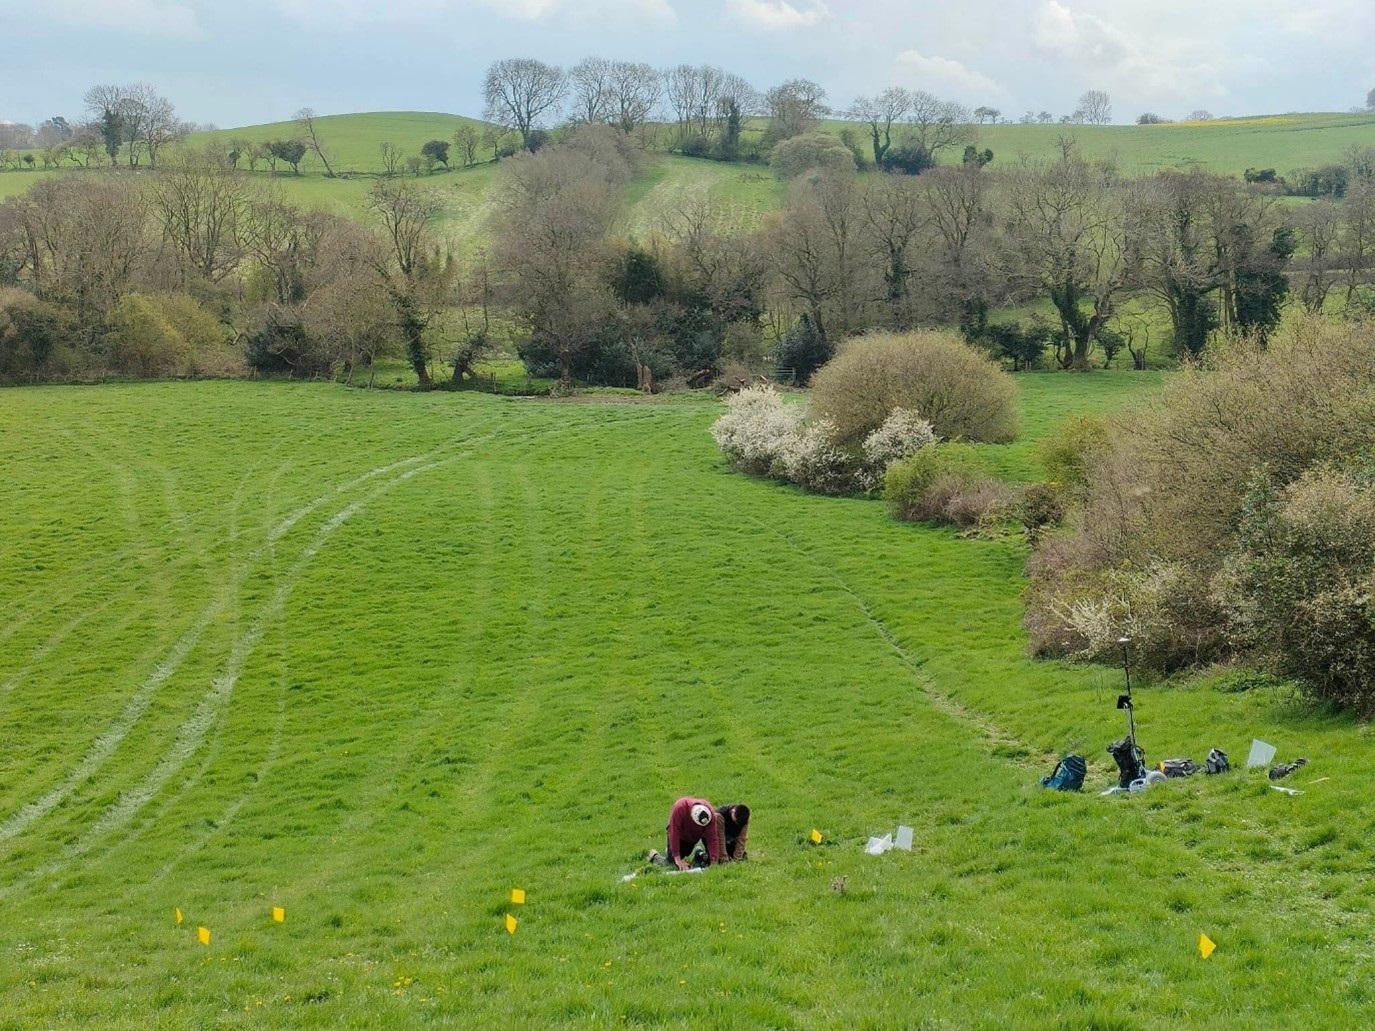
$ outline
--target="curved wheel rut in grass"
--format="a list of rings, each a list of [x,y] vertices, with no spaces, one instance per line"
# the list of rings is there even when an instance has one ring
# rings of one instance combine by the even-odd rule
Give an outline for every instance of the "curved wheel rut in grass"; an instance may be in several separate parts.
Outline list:
[[[375,468],[292,512],[274,526],[265,545],[254,552],[235,580],[231,597],[235,600],[251,562],[271,553],[285,533],[332,497],[345,494],[379,477],[386,477],[382,483],[334,513],[318,529],[245,630],[236,635],[224,665],[175,734],[174,741],[138,786],[122,793],[83,834],[66,846],[57,859],[31,872],[31,876],[45,876],[59,871],[74,859],[87,854],[118,829],[125,826],[159,794],[192,756],[199,752],[233,692],[247,662],[269,629],[278,622],[289,594],[331,535],[376,499],[417,476],[461,460],[509,430],[451,440],[427,453]],[[118,745],[119,741],[103,737],[83,764],[62,785],[0,826],[0,841],[14,836],[61,802],[77,786],[94,773]],[[162,685],[195,645],[193,639],[166,664],[168,671],[156,684]],[[579,431],[582,427],[554,427],[539,436],[541,440]],[[123,738],[137,718],[112,727]],[[16,882],[0,890],[1,899],[19,887]],[[212,609],[217,616],[227,603],[220,599]],[[136,698],[145,709],[150,696]],[[527,443],[532,436],[525,432],[520,438]],[[440,456],[456,447],[457,453]],[[236,814],[240,804],[229,807]]]
[[[236,567],[195,620],[140,685],[108,728],[98,737],[76,768],[60,783],[33,802],[27,804],[0,823],[0,843],[15,837],[65,801],[79,786],[98,773],[147,710],[155,695],[177,672],[197,646],[207,629],[234,604],[252,565],[298,523],[332,499],[350,492],[379,476],[405,469],[396,482],[406,479],[422,466],[414,465],[440,452],[442,448],[377,467],[302,505],[276,524],[269,533],[267,542]],[[207,699],[213,699],[233,682],[218,678],[186,725],[201,732],[209,725],[204,723],[213,713],[213,704],[207,705]],[[336,513],[326,525],[320,543],[358,509],[357,501]],[[186,726],[168,754],[177,754],[187,745]],[[171,773],[161,762],[155,770],[154,780]],[[261,637],[262,627],[255,623],[250,632],[256,638]],[[247,657],[230,655],[231,668]],[[306,550],[312,558],[319,545],[315,543]],[[107,818],[96,824],[100,828]]]
[[[923,663],[897,636],[886,622],[876,614],[867,599],[838,571],[820,560],[811,549],[792,536],[751,517],[754,524],[786,541],[789,547],[829,578],[852,600],[874,632],[903,664],[934,708],[987,741],[1005,761],[1028,768],[1041,766],[1054,758],[1053,754],[1023,741],[997,723],[987,714],[970,709],[942,691],[933,679],[922,670]],[[1009,759],[1008,755],[1020,755],[1024,758]]]

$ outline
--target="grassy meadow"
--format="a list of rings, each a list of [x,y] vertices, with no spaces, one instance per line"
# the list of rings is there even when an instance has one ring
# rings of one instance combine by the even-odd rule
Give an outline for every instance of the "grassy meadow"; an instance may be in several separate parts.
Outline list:
[[[894,523],[876,501],[823,499],[729,473],[706,431],[721,409],[711,398],[549,401],[356,390],[326,384],[170,383],[0,390],[0,999],[0,1026],[506,1027],[1083,1028],[1363,1026],[1373,1017],[1368,726],[1300,706],[1286,687],[1224,677],[1139,691],[1139,733],[1152,761],[1224,747],[1239,766],[1253,735],[1312,761],[1283,796],[1255,772],[1173,782],[1129,798],[1098,798],[1111,777],[1104,745],[1121,732],[1118,671],[1029,661],[1020,624],[1025,544]],[[677,877],[643,867],[674,797],[686,792],[754,807],[749,863]],[[1072,412],[1113,409],[1156,390],[1158,375],[1021,376],[1024,440],[992,456],[1009,477],[1036,478],[1034,443]],[[1069,749],[1091,760],[1084,795],[1047,794],[1036,782]],[[903,822],[916,828],[915,851],[866,856],[863,841]],[[1199,933],[1219,944],[1203,961]]]

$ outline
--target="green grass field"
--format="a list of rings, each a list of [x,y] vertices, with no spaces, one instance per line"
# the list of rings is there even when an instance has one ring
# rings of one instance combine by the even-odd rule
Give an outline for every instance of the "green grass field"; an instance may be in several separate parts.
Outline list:
[[[0,1026],[508,1027],[1081,1028],[1364,1026],[1371,1018],[1369,727],[1299,707],[1283,686],[1226,694],[1202,682],[1139,691],[1140,737],[1153,760],[1223,747],[1239,763],[1253,735],[1313,760],[1285,797],[1254,772],[1171,783],[1127,799],[1096,797],[1109,778],[1105,744],[1120,733],[1118,672],[1028,661],[1020,628],[1023,545],[890,522],[880,502],[816,498],[727,472],[706,431],[721,407],[705,398],[616,403],[351,390],[329,385],[220,382],[0,391],[0,935]],[[680,878],[642,870],[674,797],[687,791],[755,807],[750,863]],[[1022,377],[1025,440],[1003,456],[1010,474],[1037,476],[1029,447],[1069,412],[1117,408],[1158,383],[1154,374]],[[1053,796],[1035,783],[1067,749],[1090,757],[1090,792]],[[916,828],[916,850],[871,858],[861,844],[903,822]],[[1195,943],[1205,931],[1220,948],[1204,962]]]
[[[1080,125],[987,125],[975,127],[979,146],[994,150],[995,166],[1014,162],[1022,155],[1047,161],[1060,156],[1059,138],[1072,137],[1084,155],[1112,157],[1126,174],[1150,174],[1163,169],[1200,167],[1221,174],[1241,175],[1247,168],[1273,168],[1282,176],[1296,169],[1340,162],[1344,151],[1352,145],[1375,146],[1375,113],[1354,114],[1290,114],[1141,126],[1133,125],[1092,126]],[[827,130],[837,132],[848,123],[827,121]],[[860,138],[867,141],[867,135],[860,130]]]

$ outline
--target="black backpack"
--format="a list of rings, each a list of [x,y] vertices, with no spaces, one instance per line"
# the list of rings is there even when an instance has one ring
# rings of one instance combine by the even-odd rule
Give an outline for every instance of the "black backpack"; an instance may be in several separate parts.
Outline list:
[[[1087,771],[1086,760],[1080,756],[1072,754],[1066,756],[1059,761],[1050,775],[1042,779],[1040,783],[1044,787],[1062,791],[1080,791]]]
[[[1115,741],[1107,747],[1107,751],[1113,758],[1119,769],[1119,786],[1124,789],[1128,789],[1132,782],[1145,777],[1147,771],[1145,763],[1145,753],[1136,743],[1133,738],[1128,737]]]
[[[1186,777],[1191,776],[1198,772],[1200,768],[1191,758],[1163,760],[1159,765],[1158,770],[1168,778]]]
[[[1226,753],[1219,749],[1213,748],[1208,754],[1205,764],[1206,773],[1212,775],[1230,771],[1230,765]]]

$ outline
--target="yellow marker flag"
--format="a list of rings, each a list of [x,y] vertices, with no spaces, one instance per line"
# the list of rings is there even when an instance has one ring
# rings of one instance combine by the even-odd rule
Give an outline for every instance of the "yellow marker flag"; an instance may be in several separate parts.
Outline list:
[[[505,919],[505,928],[509,934],[513,935],[516,931],[518,924],[518,922],[515,917],[510,914],[506,914]]]
[[[283,907],[273,907],[272,912],[272,917],[275,922],[282,923],[285,919],[285,911]]]
[[[1199,948],[1202,958],[1207,959],[1215,950],[1217,946],[1206,934],[1200,934],[1199,941]]]
[[[514,904],[525,904],[526,900],[526,895],[524,889],[513,889],[511,895],[511,902]]]
[[[821,832],[816,829],[812,829],[810,836],[810,840],[815,844],[819,844],[823,841]]]
[[[201,944],[208,946],[211,940],[211,933],[209,929],[203,926],[198,928],[198,939]]]
[[[184,918],[182,912],[179,908],[174,908],[175,922],[178,925],[182,924]]]

